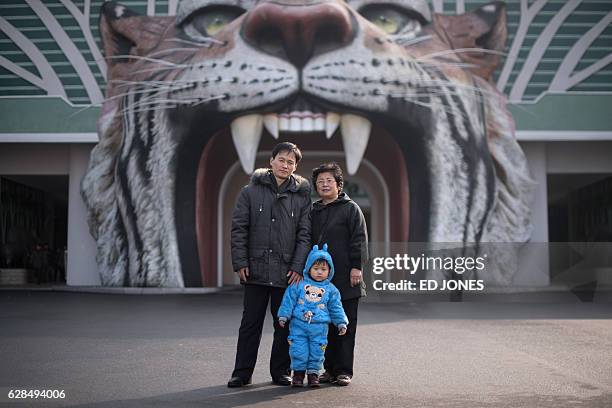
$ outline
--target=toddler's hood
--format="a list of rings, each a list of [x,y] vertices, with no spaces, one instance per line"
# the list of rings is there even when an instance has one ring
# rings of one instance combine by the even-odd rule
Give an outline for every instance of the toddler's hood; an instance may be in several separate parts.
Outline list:
[[[328,245],[324,244],[322,249],[319,249],[318,245],[314,245],[307,258],[305,266],[303,273],[304,278],[309,278],[307,279],[313,280],[309,273],[310,269],[315,262],[316,261],[322,259],[326,261],[330,267],[330,271],[328,277],[325,281],[332,281],[334,274],[334,267],[333,263],[332,258],[328,251]]]

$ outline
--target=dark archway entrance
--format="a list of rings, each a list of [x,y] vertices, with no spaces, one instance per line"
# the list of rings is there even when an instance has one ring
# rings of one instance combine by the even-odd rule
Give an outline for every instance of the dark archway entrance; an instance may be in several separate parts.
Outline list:
[[[62,175],[0,175],[0,268],[2,268],[2,284],[65,284],[66,280],[65,256],[67,243],[68,215],[68,176]]]

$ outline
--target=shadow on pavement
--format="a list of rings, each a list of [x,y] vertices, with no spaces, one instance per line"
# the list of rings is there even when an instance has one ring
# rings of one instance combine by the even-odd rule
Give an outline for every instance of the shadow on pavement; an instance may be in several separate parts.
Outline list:
[[[443,397],[435,396],[435,390],[430,397],[413,398],[407,397],[396,398],[380,395],[355,395],[353,398],[339,395],[323,397],[328,400],[326,406],[332,406],[336,403],[342,405],[347,404],[356,408],[376,406],[381,407],[391,407],[422,406],[442,408],[463,408],[470,407],[493,408],[535,407],[544,408],[574,407],[579,406],[594,408],[609,408],[612,400],[612,394],[606,394],[584,398],[564,395],[538,395],[510,394],[487,398],[488,401],[477,398],[469,398],[459,395],[452,397]],[[72,405],[72,407],[90,408],[159,406],[164,407],[214,407],[223,408],[252,406],[258,404],[265,406],[284,407],[291,404],[291,396],[304,392],[317,392],[317,390],[305,388],[300,389],[283,387],[270,388],[265,384],[259,384],[239,391],[229,391],[223,386],[217,386],[180,393],[167,394],[149,398],[126,400],[116,400],[90,404]],[[304,406],[319,406],[321,398],[313,398],[313,401],[292,401]]]
[[[230,389],[223,385],[214,386],[178,393],[165,394],[147,398],[124,400],[115,400],[89,404],[72,405],[73,407],[94,408],[157,406],[164,407],[215,407],[224,408],[248,406],[260,403],[270,404],[275,402],[279,402],[282,398],[297,394],[317,390],[305,387],[299,388],[271,385],[271,383],[260,383],[237,389]]]

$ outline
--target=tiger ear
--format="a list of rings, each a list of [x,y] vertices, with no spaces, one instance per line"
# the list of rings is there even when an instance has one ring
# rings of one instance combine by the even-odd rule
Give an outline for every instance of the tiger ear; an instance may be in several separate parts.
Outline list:
[[[482,6],[472,11],[460,15],[450,16],[435,13],[433,20],[434,26],[440,37],[453,49],[480,48],[499,52],[499,53],[477,52],[457,52],[458,57],[463,61],[474,66],[468,69],[472,72],[489,81],[501,61],[507,38],[507,27],[506,6],[504,2],[497,1]]]
[[[129,55],[139,56],[144,54],[157,45],[170,23],[176,19],[172,17],[154,17],[142,16],[125,6],[113,1],[107,1],[101,6],[99,27],[104,53],[109,69],[116,65],[134,62],[135,58],[130,60]]]

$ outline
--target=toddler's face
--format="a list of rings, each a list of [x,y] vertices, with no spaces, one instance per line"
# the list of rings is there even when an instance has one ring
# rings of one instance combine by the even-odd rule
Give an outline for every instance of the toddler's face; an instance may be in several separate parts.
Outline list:
[[[319,282],[324,280],[328,278],[329,272],[329,267],[326,261],[316,261],[310,269],[310,275],[312,279]]]

